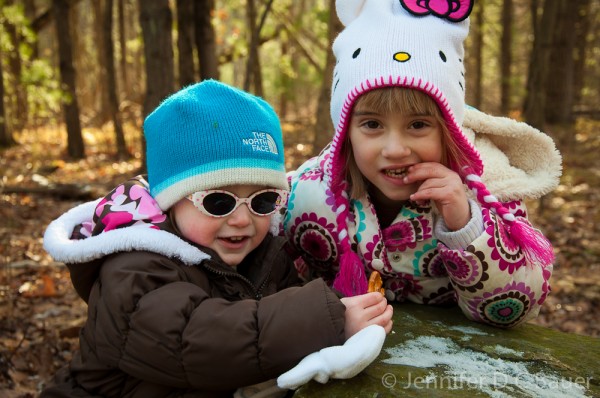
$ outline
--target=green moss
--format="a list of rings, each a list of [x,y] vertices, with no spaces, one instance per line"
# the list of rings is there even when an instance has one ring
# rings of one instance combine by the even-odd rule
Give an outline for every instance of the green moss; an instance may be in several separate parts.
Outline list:
[[[323,397],[333,398],[368,397],[520,397],[543,396],[595,397],[600,395],[600,339],[559,332],[536,325],[527,324],[506,330],[480,324],[467,320],[458,308],[448,309],[410,304],[395,305],[393,333],[389,335],[378,359],[359,375],[349,380],[332,380],[324,385],[312,382],[298,389],[294,397],[302,398]]]

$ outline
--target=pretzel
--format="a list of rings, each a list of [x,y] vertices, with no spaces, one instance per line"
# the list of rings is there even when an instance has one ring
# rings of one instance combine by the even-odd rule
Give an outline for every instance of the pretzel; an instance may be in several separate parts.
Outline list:
[[[382,286],[383,284],[381,276],[379,272],[377,271],[373,271],[370,276],[368,283],[368,292],[379,292],[383,295],[385,295],[385,291],[383,287]]]

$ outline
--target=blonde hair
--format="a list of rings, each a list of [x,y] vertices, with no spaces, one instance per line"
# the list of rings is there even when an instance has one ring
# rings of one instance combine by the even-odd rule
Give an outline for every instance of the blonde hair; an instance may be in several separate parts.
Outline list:
[[[387,87],[369,91],[358,98],[354,105],[354,110],[365,108],[383,114],[391,114],[395,113],[406,114],[420,114],[434,117],[440,125],[442,130],[443,157],[442,163],[447,166],[459,165],[467,163],[464,155],[460,150],[451,136],[441,112],[433,99],[423,92],[414,89],[399,87]],[[342,150],[346,160],[345,165],[345,176],[350,188],[350,197],[356,199],[365,195],[368,181],[363,176],[355,162],[349,135],[347,134]]]

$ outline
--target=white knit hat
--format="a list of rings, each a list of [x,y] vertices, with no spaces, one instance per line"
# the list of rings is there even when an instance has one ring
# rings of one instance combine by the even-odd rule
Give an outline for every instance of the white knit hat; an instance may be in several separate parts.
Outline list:
[[[469,16],[475,0],[336,0],[336,9],[339,19],[346,26],[333,43],[333,51],[337,61],[332,80],[331,115],[336,129],[330,150],[331,155],[325,166],[325,173],[335,200],[337,228],[340,236],[340,271],[333,285],[344,294],[364,293],[366,280],[360,260],[351,248],[347,230],[349,203],[345,180],[345,158],[341,152],[346,139],[353,106],[357,98],[371,90],[387,87],[401,87],[419,90],[433,99],[438,106],[449,130],[449,136],[464,157],[462,160],[449,158],[449,166],[461,176],[466,185],[474,191],[480,203],[500,215],[507,224],[508,233],[534,262],[548,263],[552,256],[552,249],[548,241],[524,221],[517,220],[487,189],[480,178],[483,172],[483,163],[478,152],[462,132],[465,105],[464,42],[469,30]]]

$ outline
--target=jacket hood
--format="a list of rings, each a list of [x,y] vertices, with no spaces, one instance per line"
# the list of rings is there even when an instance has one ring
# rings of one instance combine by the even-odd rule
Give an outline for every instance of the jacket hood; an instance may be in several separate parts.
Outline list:
[[[137,178],[120,185],[103,198],[77,206],[50,223],[44,234],[44,248],[55,260],[69,264],[89,262],[114,253],[136,251],[149,251],[172,258],[177,258],[187,265],[193,265],[210,258],[210,256],[168,230],[170,225],[167,215],[163,213],[147,190],[147,183],[141,178]]]
[[[484,164],[482,179],[488,189],[502,201],[506,201],[522,199],[537,199],[550,192],[558,186],[562,172],[562,158],[551,137],[525,123],[516,121],[506,117],[491,116],[473,108],[466,108],[463,130],[469,141],[473,142],[480,154]]]

